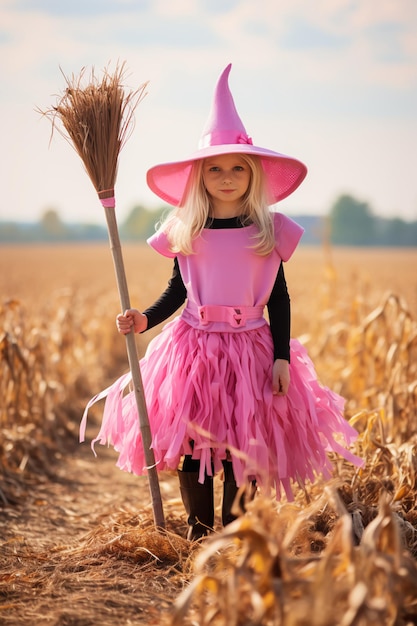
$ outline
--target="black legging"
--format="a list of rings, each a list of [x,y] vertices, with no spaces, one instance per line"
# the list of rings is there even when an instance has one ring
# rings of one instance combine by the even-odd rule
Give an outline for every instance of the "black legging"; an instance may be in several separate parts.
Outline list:
[[[200,460],[198,459],[192,459],[192,455],[185,455],[183,462],[182,469],[183,472],[199,472],[200,468]]]

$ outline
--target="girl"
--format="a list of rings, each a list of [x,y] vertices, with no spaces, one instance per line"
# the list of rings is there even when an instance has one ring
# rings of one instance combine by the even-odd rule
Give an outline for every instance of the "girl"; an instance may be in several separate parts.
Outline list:
[[[230,511],[240,485],[257,485],[267,491],[273,486],[279,499],[282,487],[288,499],[293,499],[291,482],[302,484],[320,474],[329,477],[332,469],[326,452],[336,451],[356,465],[361,462],[346,449],[357,434],[343,418],[343,399],[319,384],[312,364],[300,342],[290,339],[290,302],[282,264],[292,256],[304,230],[287,216],[269,211],[269,206],[290,195],[306,177],[306,167],[296,159],[253,145],[238,115],[227,83],[231,64],[221,74],[199,148],[188,160],[154,166],[147,174],[148,185],[160,197],[175,207],[148,242],[157,252],[173,259],[173,273],[164,294],[143,313],[131,308],[116,318],[119,333],[142,332],[165,320],[186,302],[181,314],[163,328],[162,333],[151,342],[140,364],[158,470],[178,468],[181,494],[188,517],[188,539],[198,539],[214,526],[213,475],[224,470],[222,517],[223,525],[235,518]],[[142,475],[146,470],[133,392],[122,395],[131,380],[128,373],[99,396],[107,395],[101,429],[95,441],[112,444],[119,453],[118,467]],[[268,308],[269,325],[262,313]],[[86,413],[81,428],[84,438]]]

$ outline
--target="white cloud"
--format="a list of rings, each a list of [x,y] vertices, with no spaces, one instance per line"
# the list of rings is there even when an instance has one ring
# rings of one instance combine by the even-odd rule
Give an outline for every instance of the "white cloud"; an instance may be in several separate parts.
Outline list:
[[[192,15],[199,15],[199,2],[196,0],[177,0],[174,2],[171,0],[153,0],[151,7],[155,15],[164,17],[165,19],[167,16],[174,17],[182,17]]]

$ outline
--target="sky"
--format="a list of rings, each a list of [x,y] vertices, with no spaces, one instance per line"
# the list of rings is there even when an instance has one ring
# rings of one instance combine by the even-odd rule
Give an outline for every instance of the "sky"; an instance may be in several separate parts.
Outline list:
[[[138,203],[150,209],[164,204],[146,186],[146,169],[158,163],[184,159],[195,150],[209,112],[214,87],[223,69],[232,62],[229,84],[240,116],[254,144],[296,157],[306,164],[310,173],[299,189],[276,207],[287,214],[327,214],[339,196],[346,193],[367,204],[375,215],[417,221],[417,0],[178,0],[0,0],[0,54],[1,220],[36,221],[49,209],[57,210],[62,220],[104,223],[103,210],[78,155],[56,131],[51,137],[51,122],[36,111],[52,108],[66,87],[65,76],[78,76],[83,67],[98,74],[125,62],[127,92],[148,81],[147,94],[135,111],[135,128],[120,155],[116,187],[117,215],[122,221]]]

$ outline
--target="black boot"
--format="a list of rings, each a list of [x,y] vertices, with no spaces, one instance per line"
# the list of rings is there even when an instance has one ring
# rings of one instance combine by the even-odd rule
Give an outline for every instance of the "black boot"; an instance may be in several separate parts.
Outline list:
[[[222,460],[224,471],[223,498],[222,507],[222,522],[223,526],[229,524],[237,518],[235,512],[241,515],[245,513],[246,509],[245,503],[254,499],[256,491],[256,481],[251,481],[246,488],[241,494],[237,501],[236,499],[239,489],[237,486],[233,470],[232,461]],[[231,512],[233,508],[234,513]]]
[[[188,540],[193,541],[205,536],[213,529],[214,517],[214,507],[213,478],[206,475],[204,484],[198,482],[199,472],[178,471],[180,486],[180,492],[188,518],[187,522],[189,526],[187,537]]]

